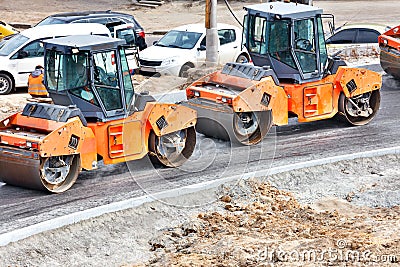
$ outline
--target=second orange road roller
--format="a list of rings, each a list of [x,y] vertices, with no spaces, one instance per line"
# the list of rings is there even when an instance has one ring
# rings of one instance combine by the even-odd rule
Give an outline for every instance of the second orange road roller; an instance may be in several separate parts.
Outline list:
[[[378,41],[380,49],[380,64],[384,71],[391,75],[398,80],[400,80],[400,25],[392,28],[384,33],[378,37]]]
[[[196,121],[196,111],[183,106],[174,104],[157,103],[151,95],[135,93],[131,80],[124,40],[92,35],[62,37],[44,41],[45,84],[53,103],[29,102],[23,111],[0,121],[0,181],[13,185],[59,193],[67,190],[73,185],[82,169],[89,170],[96,169],[98,161],[103,160],[104,164],[111,164],[140,159],[149,155],[153,162],[166,166],[175,167],[184,163],[191,155],[195,147],[196,139],[195,127]]]
[[[255,66],[247,64],[229,63],[219,70],[198,80],[186,88],[187,102],[184,104],[198,111],[197,131],[208,136],[229,140],[246,145],[256,144],[262,140],[272,125],[287,125],[289,117],[296,117],[300,123],[332,118],[336,115],[341,116],[351,125],[364,125],[373,119],[380,107],[380,90],[382,83],[381,74],[362,68],[347,67],[345,62],[328,56],[325,43],[322,19],[322,9],[306,5],[291,3],[276,2],[248,6],[244,22],[243,43],[248,50]]]

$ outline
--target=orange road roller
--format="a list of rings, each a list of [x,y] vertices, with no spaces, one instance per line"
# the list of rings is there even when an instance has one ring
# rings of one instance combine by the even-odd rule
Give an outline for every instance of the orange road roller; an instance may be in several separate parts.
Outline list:
[[[297,117],[299,122],[308,122],[331,118],[338,114],[352,125],[364,125],[373,119],[380,107],[380,90],[382,83],[381,74],[362,68],[347,67],[345,62],[328,56],[325,43],[322,19],[322,10],[312,6],[292,3],[276,2],[248,6],[243,28],[243,43],[248,50],[255,66],[249,64],[231,63],[226,64],[223,69],[206,76],[192,83],[186,90],[187,101],[185,105],[196,110],[198,114],[197,131],[206,135],[232,141],[244,145],[251,145],[260,142],[268,132],[272,125],[287,125],[289,117]]]
[[[98,161],[103,160],[104,164],[112,164],[139,159],[149,155],[153,162],[170,167],[175,167],[184,163],[191,155],[195,147],[196,139],[195,127],[196,121],[196,111],[181,105],[174,104],[158,103],[151,95],[135,93],[130,74],[127,48],[124,40],[92,35],[62,37],[44,41],[45,55],[44,59],[45,71],[44,82],[53,103],[31,102],[26,105],[21,113],[14,114],[0,122],[0,181],[8,184],[58,193],[65,191],[73,185],[82,169],[87,170],[96,169]]]

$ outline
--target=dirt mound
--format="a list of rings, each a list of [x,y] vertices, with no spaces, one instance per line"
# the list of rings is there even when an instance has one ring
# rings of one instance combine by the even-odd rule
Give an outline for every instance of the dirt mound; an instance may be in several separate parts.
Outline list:
[[[400,207],[389,209],[375,209],[355,207],[343,200],[333,199],[326,199],[315,204],[315,208],[300,205],[291,193],[279,190],[267,184],[249,180],[246,184],[251,190],[251,194],[224,194],[220,199],[219,205],[225,209],[220,212],[214,211],[200,214],[194,219],[177,227],[168,229],[159,236],[149,241],[150,246],[155,252],[155,257],[144,266],[280,266],[290,263],[290,266],[313,266],[316,262],[337,265],[345,263],[367,265],[372,262],[383,262],[388,263],[399,262],[400,237],[398,233],[399,227],[396,222],[400,219]]]

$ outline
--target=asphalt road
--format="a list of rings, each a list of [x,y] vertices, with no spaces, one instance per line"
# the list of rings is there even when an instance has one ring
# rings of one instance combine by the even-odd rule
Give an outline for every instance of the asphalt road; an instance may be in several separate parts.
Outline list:
[[[231,147],[228,142],[205,138],[198,134],[198,144],[193,157],[180,169],[153,168],[147,158],[139,161],[114,165],[102,166],[97,170],[81,173],[76,184],[67,192],[60,194],[50,194],[6,185],[0,186],[0,233],[4,233],[18,228],[30,225],[62,215],[125,199],[201,182],[291,163],[295,163],[313,159],[390,147],[400,145],[398,115],[400,111],[400,84],[388,76],[384,74],[384,83],[381,93],[381,108],[374,120],[367,125],[358,127],[350,127],[346,124],[333,120],[328,120],[301,124],[292,119],[288,126],[273,127],[268,135],[261,144],[250,147]]]

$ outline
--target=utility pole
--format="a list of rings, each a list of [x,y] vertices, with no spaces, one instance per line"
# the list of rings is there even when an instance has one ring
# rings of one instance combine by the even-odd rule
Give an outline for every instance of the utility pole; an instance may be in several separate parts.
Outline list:
[[[206,0],[206,13],[205,17],[206,37],[206,65],[209,67],[216,67],[218,60],[218,45],[217,20],[217,0]]]

